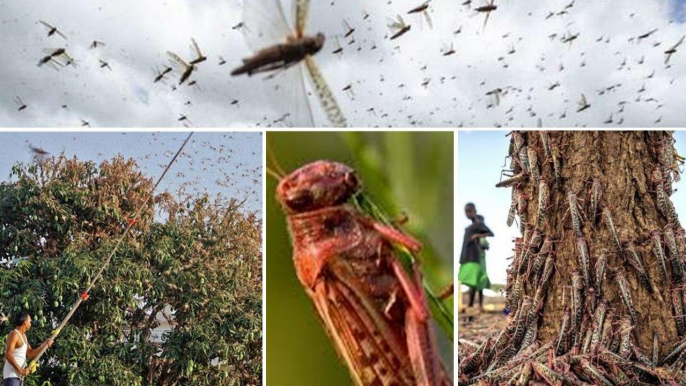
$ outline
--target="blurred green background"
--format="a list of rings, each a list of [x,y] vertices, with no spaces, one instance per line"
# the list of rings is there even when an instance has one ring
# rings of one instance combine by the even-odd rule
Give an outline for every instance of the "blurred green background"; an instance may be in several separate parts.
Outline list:
[[[268,166],[274,170],[274,159],[287,174],[309,162],[322,159],[342,162],[357,170],[366,193],[391,217],[407,214],[409,220],[402,228],[422,241],[425,246],[420,255],[425,280],[436,293],[453,282],[453,132],[294,132],[267,132],[267,145],[272,154],[268,156]],[[270,386],[291,385],[351,385],[352,381],[345,365],[338,357],[332,344],[329,340],[312,304],[296,277],[292,259],[292,251],[284,215],[274,197],[277,180],[269,177],[267,183],[267,279],[266,283],[267,349],[267,381]],[[435,328],[443,360],[452,377],[453,344],[444,331]],[[444,302],[452,316],[453,306],[451,298]]]

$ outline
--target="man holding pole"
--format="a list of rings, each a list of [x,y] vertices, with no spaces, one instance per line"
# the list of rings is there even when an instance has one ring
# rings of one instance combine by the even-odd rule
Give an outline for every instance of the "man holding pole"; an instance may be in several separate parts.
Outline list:
[[[5,358],[5,362],[3,370],[3,379],[2,386],[22,386],[23,382],[23,378],[31,373],[31,368],[24,368],[28,359],[33,359],[44,347],[47,348],[53,345],[53,340],[49,339],[42,343],[38,348],[34,349],[29,345],[26,333],[31,329],[31,316],[26,312],[22,312],[16,316],[15,323],[16,328],[9,335],[7,339]]]

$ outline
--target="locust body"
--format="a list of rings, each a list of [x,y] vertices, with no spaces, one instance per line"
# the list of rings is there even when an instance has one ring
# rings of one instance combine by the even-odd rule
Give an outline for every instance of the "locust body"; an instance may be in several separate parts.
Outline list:
[[[315,36],[305,36],[298,38],[289,39],[286,43],[279,44],[265,48],[259,51],[252,56],[243,60],[243,65],[233,70],[231,75],[235,76],[247,73],[249,75],[256,73],[276,70],[289,67],[302,61],[306,56],[315,54],[320,51],[323,46],[325,39],[324,35],[320,33]]]
[[[669,275],[667,269],[667,260],[665,256],[663,246],[662,248],[661,235],[659,230],[653,230],[651,233],[652,248],[653,252],[657,258],[659,264],[658,265],[660,272],[665,283],[671,285],[671,283],[669,279]]]
[[[539,183],[538,205],[537,210],[537,220],[536,224],[539,228],[542,227],[545,221],[547,208],[549,204],[550,199],[550,195],[549,191],[548,186],[545,180],[541,179]]]
[[[516,189],[513,189],[512,194],[512,198],[510,208],[508,212],[508,216],[506,222],[508,227],[510,227],[514,221],[515,216],[517,208],[517,198]]]
[[[348,366],[357,386],[383,385],[402,385],[439,386],[452,385],[441,366],[434,337],[429,324],[430,318],[419,272],[416,268],[412,274],[407,272],[397,257],[393,244],[400,244],[414,253],[421,248],[419,242],[395,229],[378,223],[346,202],[362,188],[353,169],[342,164],[326,161],[317,161],[300,168],[281,180],[277,189],[277,198],[285,211],[293,245],[293,257],[298,278],[313,302],[322,321],[339,354]]]
[[[582,221],[578,202],[574,193],[570,190],[567,194],[568,201],[571,217],[573,230],[576,238],[582,237],[581,229],[581,225]]]
[[[594,178],[593,180],[591,194],[591,218],[594,224],[597,218],[599,204],[601,193],[601,184],[599,178]]]

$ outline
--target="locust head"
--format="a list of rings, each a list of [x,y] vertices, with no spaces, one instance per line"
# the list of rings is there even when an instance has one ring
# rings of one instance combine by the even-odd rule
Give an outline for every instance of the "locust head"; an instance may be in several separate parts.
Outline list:
[[[317,161],[301,167],[282,179],[277,188],[276,195],[278,200],[287,212],[292,213],[304,212],[342,204],[346,201],[362,187],[353,169],[343,164],[330,161]]]
[[[305,45],[306,51],[313,54],[319,52],[322,48],[324,44],[325,40],[325,35],[321,32],[316,35],[307,39],[305,39],[303,44]]]

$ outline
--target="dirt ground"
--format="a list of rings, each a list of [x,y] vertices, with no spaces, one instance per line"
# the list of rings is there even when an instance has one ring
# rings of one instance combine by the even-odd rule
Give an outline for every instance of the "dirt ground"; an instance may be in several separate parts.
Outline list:
[[[458,321],[458,339],[464,339],[476,342],[482,342],[486,337],[503,329],[507,322],[507,317],[502,311],[496,312],[490,312],[486,311],[482,313],[471,312],[467,311],[464,315],[459,316]]]
[[[480,344],[489,336],[500,331],[506,326],[508,317],[503,312],[505,305],[504,299],[500,297],[492,298],[488,297],[484,299],[484,312],[479,312],[477,307],[467,307],[468,299],[468,293],[463,293],[462,300],[458,309],[458,340],[466,340],[476,344]],[[461,355],[458,344],[458,362]]]

